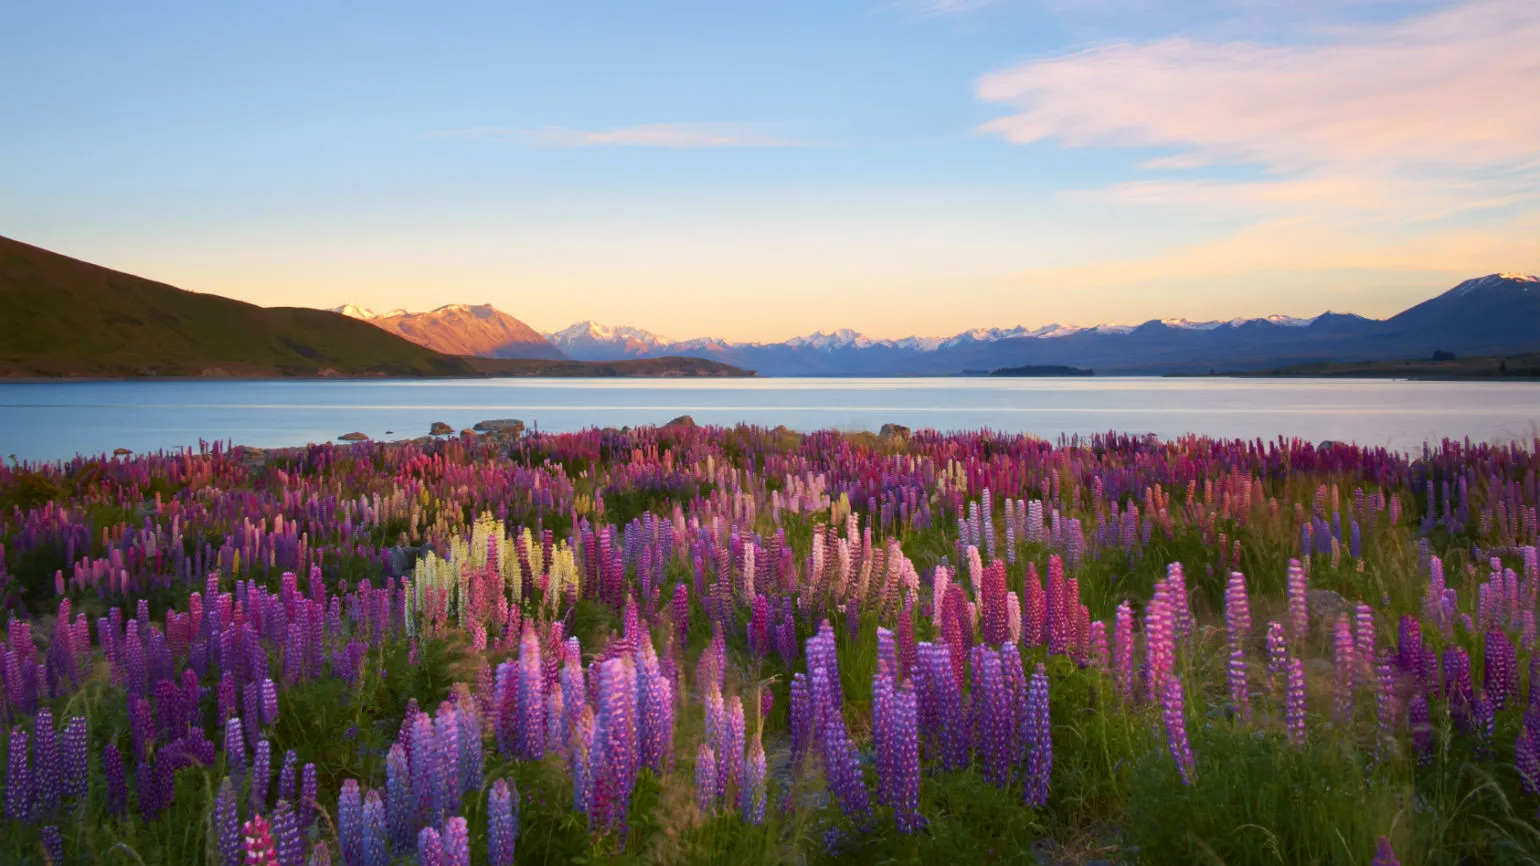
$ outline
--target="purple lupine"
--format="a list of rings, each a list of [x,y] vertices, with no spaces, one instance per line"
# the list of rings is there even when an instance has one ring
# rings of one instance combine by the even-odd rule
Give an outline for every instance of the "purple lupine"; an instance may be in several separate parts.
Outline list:
[[[1173,674],[1166,679],[1163,700],[1163,715],[1169,750],[1183,784],[1191,785],[1194,760],[1186,732],[1183,689],[1180,677]]]
[[[509,782],[499,778],[493,785],[489,794],[487,828],[489,866],[514,866],[516,842],[519,830],[518,811],[519,796],[516,787],[510,788]]]
[[[441,836],[444,850],[444,866],[471,866],[469,835],[466,819],[459,816],[451,816],[445,822],[443,831]]]
[[[316,767],[315,763],[307,763],[302,767],[301,780],[301,789],[296,810],[299,826],[301,833],[307,833],[313,823],[316,809],[318,805]]]
[[[727,799],[730,791],[738,787],[742,780],[743,762],[746,734],[746,725],[741,696],[733,695],[727,703],[717,752],[718,792],[720,798]]]
[[[116,817],[122,816],[126,810],[127,802],[127,789],[124,764],[121,752],[115,744],[109,743],[104,750],[104,775],[106,783],[108,813]]]
[[[698,810],[704,814],[710,814],[715,808],[717,800],[717,776],[715,756],[711,747],[703,741],[698,748],[695,768],[696,782],[696,801]]]
[[[279,713],[278,693],[276,685],[272,679],[265,679],[261,685],[261,721],[264,726],[271,726],[277,723]]]
[[[59,743],[52,713],[45,708],[36,713],[34,723],[34,761],[33,766],[35,793],[43,814],[52,814],[59,806],[62,789]]]
[[[240,866],[242,860],[241,843],[241,825],[236,794],[230,776],[225,776],[222,781],[215,805],[214,812],[221,862],[221,866]]]
[[[225,734],[224,743],[227,771],[238,786],[245,776],[246,750],[242,722],[239,717],[231,716],[225,723]]]
[[[1377,656],[1376,632],[1373,610],[1366,604],[1360,601],[1356,607],[1355,615],[1356,635],[1356,651],[1360,675],[1359,686],[1369,686],[1373,680],[1373,663]]]
[[[747,758],[745,763],[743,783],[740,789],[740,813],[743,820],[752,825],[760,825],[764,822],[768,798],[767,785],[767,769],[766,758],[758,730],[749,744]]]
[[[272,824],[272,831],[275,841],[279,866],[303,866],[304,861],[303,847],[304,843],[299,833],[295,817],[290,803],[286,800],[280,799],[275,808]]]
[[[1288,669],[1284,711],[1286,732],[1289,743],[1296,748],[1300,748],[1304,745],[1306,734],[1306,701],[1304,668],[1302,660],[1298,658],[1291,658],[1288,663]]]
[[[435,760],[433,771],[435,812],[440,815],[454,814],[459,811],[461,800],[460,778],[458,769],[459,743],[458,711],[447,701],[440,704],[434,719]]]
[[[868,794],[856,763],[855,748],[850,741],[838,700],[833,693],[839,689],[837,680],[831,683],[830,670],[827,666],[819,666],[812,671],[812,694],[818,730],[817,740],[823,749],[824,765],[830,788],[846,816],[865,815],[869,810]],[[808,657],[812,657],[811,640]]]
[[[1445,649],[1443,657],[1443,682],[1442,689],[1449,707],[1450,717],[1460,731],[1469,732],[1471,724],[1471,711],[1474,699],[1474,692],[1470,675],[1470,659],[1463,647],[1450,646]]]
[[[409,759],[411,774],[411,789],[415,807],[415,826],[420,827],[437,822],[437,797],[438,783],[437,779],[438,751],[434,726],[430,717],[423,712],[415,717]]]
[[[1349,616],[1344,612],[1336,622],[1334,632],[1334,716],[1339,725],[1351,725],[1353,717],[1354,689],[1357,665],[1356,658],[1356,645]]]
[[[519,658],[517,756],[526,760],[537,760],[545,753],[544,726],[544,696],[540,641],[532,626],[526,623],[522,640]]]
[[[1528,794],[1540,793],[1540,753],[1530,727],[1530,725],[1521,725],[1515,746],[1515,765],[1519,772],[1523,790]]]
[[[1395,854],[1387,837],[1381,835],[1377,842],[1375,855],[1370,866],[1401,866]]]
[[[387,860],[386,823],[385,807],[377,791],[370,790],[367,794],[363,803],[359,855],[362,866],[386,866]]]
[[[1146,649],[1147,685],[1149,698],[1152,702],[1164,700],[1164,681],[1173,675],[1174,657],[1175,622],[1172,611],[1159,589],[1147,607],[1145,635]]]
[[[499,752],[510,757],[518,753],[518,705],[519,667],[516,661],[509,660],[500,664],[496,670],[494,680],[493,715],[493,735]],[[403,720],[402,731],[399,741],[410,754],[412,726],[408,723],[415,718],[415,713],[410,711]]]
[[[402,853],[410,847],[414,831],[413,818],[415,807],[412,797],[410,772],[406,750],[398,743],[392,745],[388,753],[386,765],[387,774],[386,797],[387,821],[392,848],[397,853]]]
[[[599,713],[596,720],[591,755],[593,788],[589,803],[590,826],[600,832],[618,829],[623,837],[628,831],[627,822],[637,769],[636,726],[633,713],[636,705],[635,668],[629,656],[623,655],[602,662],[599,673]]]
[[[363,835],[362,795],[357,779],[345,779],[342,784],[337,809],[337,832],[343,863],[347,866],[360,866]]]
[[[1276,621],[1269,621],[1266,640],[1268,652],[1268,670],[1270,679],[1275,681],[1279,678],[1286,675],[1287,671],[1289,654],[1288,649],[1288,643],[1283,625]]]
[[[29,765],[29,738],[25,729],[14,727],[11,733],[6,783],[6,813],[11,819],[30,823],[35,820],[37,809],[33,777]]]
[[[1027,691],[1022,722],[1023,729],[1022,740],[1028,750],[1023,800],[1030,806],[1039,807],[1046,805],[1050,789],[1053,761],[1052,728],[1050,706],[1049,682],[1044,664],[1038,663]]]
[[[459,771],[459,787],[461,796],[476,790],[482,785],[483,777],[484,757],[481,730],[473,701],[467,700],[461,703],[456,713],[458,728],[457,742],[459,749],[457,764]]]
[[[331,861],[330,850],[325,844],[319,843],[313,847],[307,866],[331,866]]]
[[[277,796],[279,800],[287,801],[292,804],[295,802],[298,764],[298,757],[295,750],[290,749],[286,752],[283,764],[279,774]]]
[[[1378,723],[1379,746],[1382,750],[1393,741],[1398,723],[1395,680],[1393,668],[1388,661],[1382,659],[1375,667],[1378,684],[1376,692],[1376,708]]]
[[[1227,677],[1232,707],[1237,716],[1242,719],[1250,719],[1251,713],[1247,661],[1243,650],[1238,647],[1231,651],[1227,667]]]
[[[983,761],[983,778],[998,787],[1007,787],[1016,757],[1010,749],[1014,733],[1011,729],[1014,719],[1002,676],[999,655],[982,643],[973,647],[971,668],[974,681],[972,695],[974,717],[972,723]]]
[[[57,825],[49,825],[42,828],[41,836],[47,862],[47,866],[64,866],[64,846],[62,837]]]
[[[1251,626],[1250,608],[1245,577],[1241,572],[1231,572],[1225,595],[1225,619],[1229,643],[1232,654],[1237,650],[1242,650],[1250,632]]]
[[[1487,630],[1485,636],[1483,684],[1496,709],[1501,710],[1508,705],[1509,698],[1517,694],[1518,668],[1515,649],[1506,632],[1499,628],[1494,627]]]
[[[418,836],[418,860],[419,866],[448,866],[447,857],[440,835],[433,827],[423,827]]]
[[[64,794],[75,801],[77,805],[83,804],[87,796],[90,776],[89,769],[89,740],[86,719],[77,716],[72,718],[64,733],[63,740]]]
[[[1433,736],[1432,727],[1429,721],[1429,710],[1426,695],[1418,691],[1411,699],[1408,705],[1408,719],[1414,752],[1418,759],[1419,763],[1426,764],[1431,762],[1432,756]]]
[[[648,641],[644,643],[641,656],[642,662],[638,675],[638,735],[641,765],[650,768],[661,778],[666,772],[673,749],[673,695],[671,684],[660,672],[656,655]]]
[[[258,742],[252,766],[252,776],[249,788],[249,805],[253,813],[266,811],[267,795],[271,780],[270,757],[271,745],[264,739]]]

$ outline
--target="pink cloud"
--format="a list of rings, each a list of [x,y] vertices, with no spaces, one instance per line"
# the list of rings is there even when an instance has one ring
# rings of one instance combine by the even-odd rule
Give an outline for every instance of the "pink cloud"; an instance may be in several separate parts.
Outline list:
[[[1433,166],[1465,170],[1500,168],[1532,161],[1540,143],[1540,4],[1532,0],[1478,0],[1388,25],[1338,28],[1311,45],[1270,46],[1252,42],[1208,42],[1179,38],[1102,46],[1072,55],[1028,62],[983,77],[976,86],[979,99],[1011,107],[1011,113],[983,125],[983,130],[1021,144],[1053,138],[1069,146],[1171,147],[1176,153],[1148,164],[1153,168],[1185,168],[1217,163],[1246,163],[1282,172],[1328,167],[1370,167],[1379,172]]]

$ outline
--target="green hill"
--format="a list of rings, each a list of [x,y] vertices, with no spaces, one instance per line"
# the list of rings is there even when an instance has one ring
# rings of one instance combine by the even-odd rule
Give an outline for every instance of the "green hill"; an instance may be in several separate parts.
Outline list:
[[[0,236],[0,376],[71,377],[174,376],[419,376],[476,375],[464,360],[434,352],[368,324],[333,312],[302,308],[265,308],[213,295],[196,293],[86,263]]]

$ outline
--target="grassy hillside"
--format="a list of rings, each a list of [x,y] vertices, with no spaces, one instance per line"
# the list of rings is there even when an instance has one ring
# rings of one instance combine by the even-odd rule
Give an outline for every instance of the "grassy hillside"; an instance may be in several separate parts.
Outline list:
[[[436,353],[362,322],[335,313],[303,308],[264,308],[218,296],[196,293],[89,264],[0,236],[0,372],[0,376],[160,376],[471,375],[464,360]]]

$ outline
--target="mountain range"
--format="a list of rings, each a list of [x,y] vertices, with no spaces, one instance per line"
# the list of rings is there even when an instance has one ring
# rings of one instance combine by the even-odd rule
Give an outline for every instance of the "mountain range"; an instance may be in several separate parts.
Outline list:
[[[367,322],[391,333],[444,354],[493,358],[563,360],[567,357],[544,337],[523,322],[489,305],[448,304],[420,314],[397,309],[381,315],[355,304],[345,304],[331,311]]]
[[[713,337],[676,341],[640,328],[581,322],[543,337],[562,356],[583,362],[680,356],[714,360],[770,376],[864,376],[949,375],[1011,367],[1060,365],[1094,369],[1100,375],[1145,375],[1257,371],[1310,363],[1352,363],[1429,357],[1435,350],[1473,356],[1540,351],[1540,278],[1516,273],[1499,273],[1469,280],[1383,321],[1331,311],[1311,318],[1280,316],[1197,322],[1176,318],[1141,323],[976,329],[945,337],[873,338],[848,329],[793,338],[779,343],[735,342]],[[399,311],[381,317],[350,305],[338,309],[381,325],[417,318]],[[519,351],[533,351],[531,343],[522,343]]]

